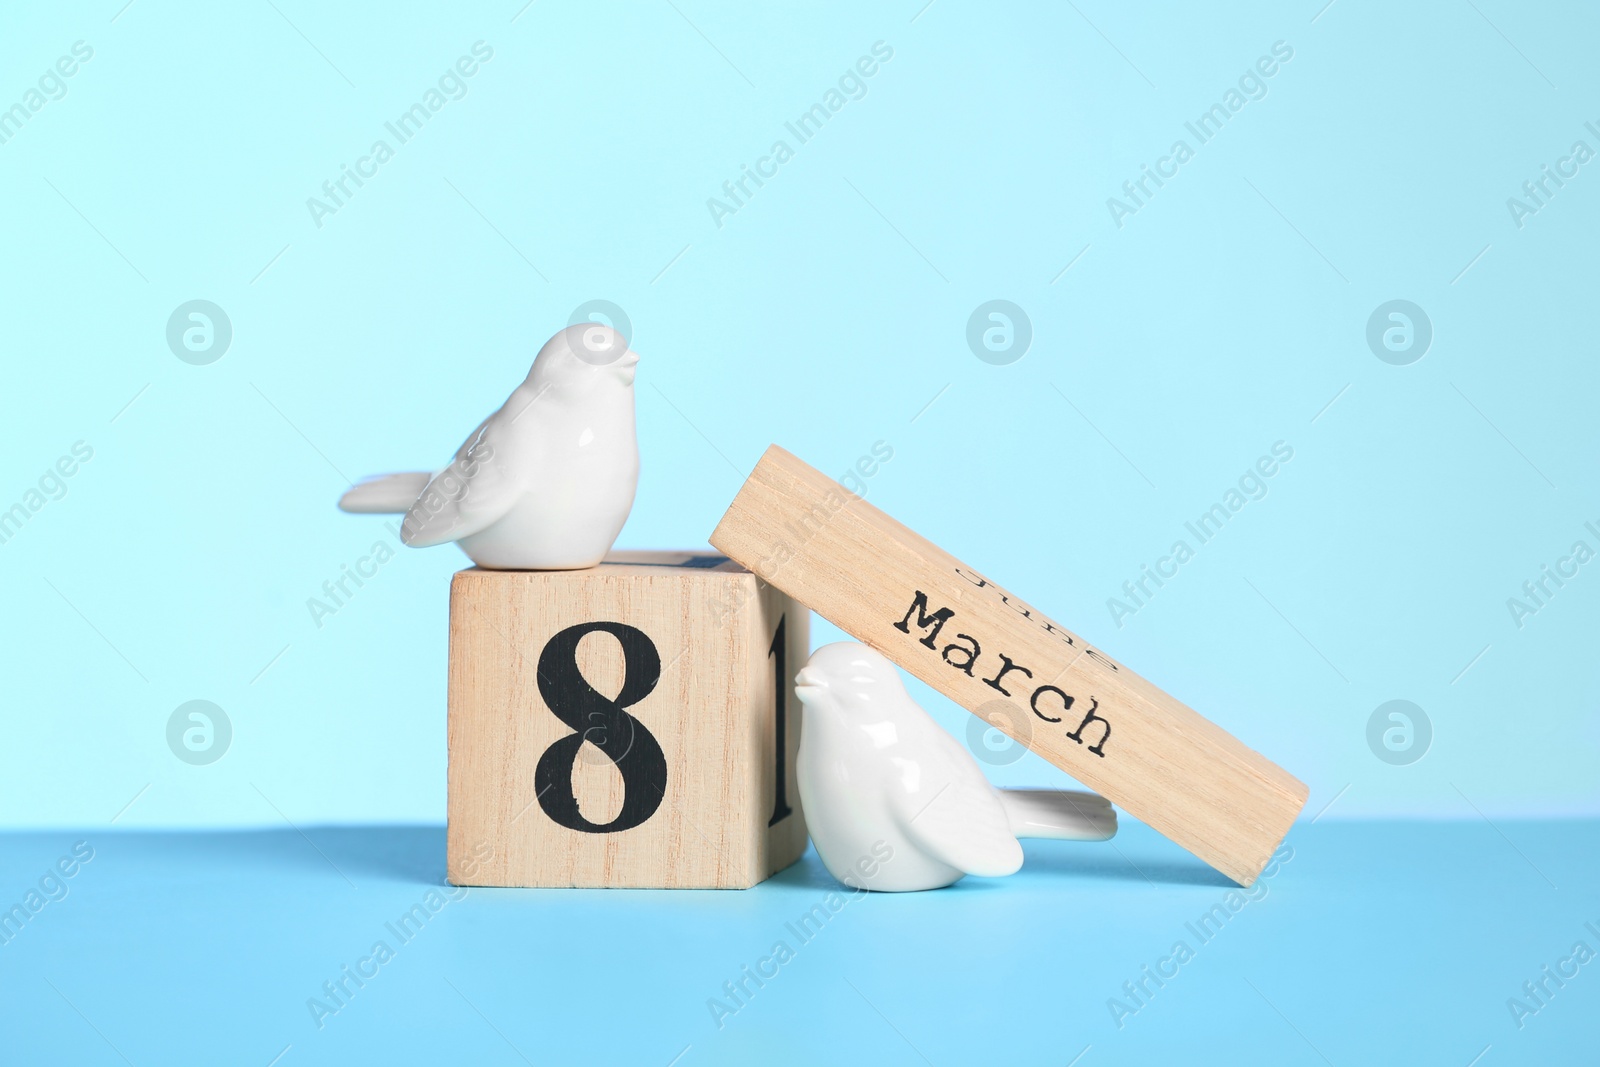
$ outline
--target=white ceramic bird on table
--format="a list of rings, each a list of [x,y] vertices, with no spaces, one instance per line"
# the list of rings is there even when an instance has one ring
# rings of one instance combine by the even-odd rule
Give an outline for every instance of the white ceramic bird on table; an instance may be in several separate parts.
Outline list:
[[[910,698],[893,663],[862,643],[840,642],[819,647],[796,677],[796,692],[804,708],[797,768],[798,786],[811,836],[824,865],[842,882],[853,887],[889,891],[912,891],[946,887],[967,874],[992,877],[1013,874],[1024,861],[1018,837],[1105,841],[1116,833],[1116,815],[1109,802],[1096,794],[1045,789],[995,789],[969,753]],[[882,858],[885,844],[893,857],[881,863],[862,863],[864,856]]]
[[[442,471],[391,474],[366,480],[348,490],[338,503],[343,511],[358,513],[405,513],[399,537],[407,545],[421,548],[454,540],[476,564],[485,568],[555,570],[587,568],[600,562],[614,542],[631,510],[639,472],[633,388],[638,358],[617,330],[591,323],[579,323],[556,333],[540,350],[527,377],[504,404],[481,423]]]

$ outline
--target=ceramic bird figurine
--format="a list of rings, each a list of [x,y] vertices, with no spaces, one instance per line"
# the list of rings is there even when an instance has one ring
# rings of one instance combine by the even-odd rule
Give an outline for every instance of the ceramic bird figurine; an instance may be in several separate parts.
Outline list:
[[[638,356],[616,330],[592,323],[579,323],[556,333],[540,350],[527,377],[502,406],[482,422],[441,471],[390,474],[366,480],[350,488],[338,502],[343,511],[357,513],[405,513],[399,537],[410,547],[426,547],[454,540],[478,566],[497,569],[565,570],[591,567],[600,562],[615,541],[632,508],[639,471],[633,388]]]
[[[889,891],[912,891],[946,887],[967,874],[993,877],[1013,874],[1024,861],[1018,837],[1105,841],[1116,833],[1116,815],[1109,802],[1096,794],[1048,789],[998,789],[990,784],[971,755],[910,698],[895,667],[881,654],[858,642],[838,642],[817,649],[796,676],[796,692],[804,708],[796,777],[808,828],[823,863],[836,878],[852,887]],[[886,844],[893,858],[881,864],[861,864],[862,857],[882,856]],[[866,867],[877,867],[871,878],[861,876]]]

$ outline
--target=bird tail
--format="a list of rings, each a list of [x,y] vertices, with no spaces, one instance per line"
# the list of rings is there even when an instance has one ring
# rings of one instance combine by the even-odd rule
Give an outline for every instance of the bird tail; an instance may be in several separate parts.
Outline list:
[[[1094,793],[1050,789],[1000,788],[999,792],[1012,833],[1019,838],[1097,841],[1112,838],[1117,830],[1116,814],[1109,801]]]
[[[338,507],[347,513],[406,513],[433,477],[429,472],[407,472],[377,476],[365,479],[353,486],[339,499]]]

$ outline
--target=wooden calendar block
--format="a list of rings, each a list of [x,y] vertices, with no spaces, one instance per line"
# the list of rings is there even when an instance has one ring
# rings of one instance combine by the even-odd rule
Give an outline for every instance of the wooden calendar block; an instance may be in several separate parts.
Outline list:
[[[1306,785],[1207,719],[892,518],[777,446],[771,447],[756,467],[710,538],[712,544],[860,640],[1245,886],[1252,883],[1306,802]]]
[[[800,716],[792,678],[809,653],[809,611],[734,562],[715,554],[617,552],[593,569],[549,572],[470,569],[455,574],[451,588],[449,686],[448,877],[457,885],[573,887],[748,888],[798,859],[808,839],[795,780]]]

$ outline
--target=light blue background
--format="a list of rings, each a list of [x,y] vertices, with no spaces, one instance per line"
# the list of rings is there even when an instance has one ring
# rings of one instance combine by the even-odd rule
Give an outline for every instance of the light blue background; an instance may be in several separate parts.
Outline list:
[[[5,666],[0,825],[47,832],[7,837],[6,901],[81,835],[102,855],[4,958],[17,975],[6,1010],[36,1049],[106,1056],[87,1020],[140,1061],[266,1062],[288,1043],[297,1062],[423,1053],[415,1030],[435,1026],[449,1049],[520,1063],[438,981],[449,976],[524,1048],[579,1062],[607,988],[644,1013],[599,1046],[618,1059],[730,1062],[794,1038],[820,1055],[819,1019],[842,1019],[863,1056],[919,1062],[841,983],[842,975],[940,1061],[1007,1047],[1021,1061],[1143,1062],[1246,1042],[1267,1062],[1354,1062],[1386,1048],[1408,1062],[1555,1061],[1594,1002],[1576,990],[1518,1033],[1502,1006],[1596,916],[1593,824],[1547,820],[1600,814],[1595,635],[1600,577],[1592,563],[1519,629],[1505,602],[1598,524],[1593,316],[1600,163],[1590,163],[1519,229],[1505,203],[1600,121],[1592,10],[1486,1],[1129,7],[1096,1],[1009,9],[950,0],[873,5],[463,3],[444,6],[107,2],[8,8],[0,18],[0,109],[82,39],[94,57],[0,149],[1,510],[82,439],[95,455],[0,551]],[[707,1030],[701,1001],[831,884],[814,857],[750,894],[483,894],[395,968],[410,968],[325,1038],[307,1024],[301,1000],[441,873],[438,830],[295,831],[319,824],[443,822],[447,579],[465,560],[452,548],[402,552],[319,629],[305,602],[385,535],[380,521],[334,510],[351,478],[438,464],[522,376],[539,344],[590,299],[614,300],[633,321],[643,480],[621,547],[698,547],[771,441],[836,474],[881,440],[894,448],[867,497],[1290,768],[1312,788],[1295,862],[1233,940],[1123,1035],[1102,1001],[1226,890],[1198,864],[1128,820],[1117,852],[1034,845],[1020,877],[919,898],[873,898],[726,1042]],[[320,229],[305,204],[480,39],[494,59]],[[1117,627],[1106,605],[1279,440],[1295,458],[1146,605]],[[191,767],[167,749],[167,717],[192,698],[226,708],[235,736],[219,763]],[[222,360],[191,367],[166,347],[167,317],[192,298],[224,307],[235,336]],[[1020,362],[994,367],[967,348],[967,317],[992,298],[1025,308],[1034,341]],[[1419,363],[1390,366],[1366,346],[1368,316],[1393,298],[1421,305],[1435,334]],[[1435,734],[1421,761],[1394,767],[1368,749],[1367,718],[1392,698],[1423,707]],[[1184,130],[1280,40],[1294,55],[1209,144]],[[804,146],[784,130],[880,40],[894,57]],[[1181,137],[1196,155],[1119,229],[1106,202]],[[796,155],[720,228],[706,202],[781,137]],[[1004,783],[1062,784],[1061,773],[1030,755],[992,771]],[[271,827],[268,835],[143,838],[124,828]],[[964,737],[968,716],[917,685],[932,714]],[[1353,817],[1463,820],[1461,826],[1333,824]],[[118,984],[134,959],[149,985]]]
[[[1593,243],[1599,200],[1592,163],[1519,231],[1505,202],[1599,118],[1589,14],[1480,5],[1246,5],[1222,13],[1087,6],[1002,12],[958,3],[807,10],[540,3],[330,10],[293,3],[215,6],[140,1],[9,13],[0,40],[0,100],[14,100],[79,39],[95,56],[0,151],[6,218],[0,293],[7,360],[0,507],[17,500],[80,438],[96,455],[0,552],[7,681],[0,815],[8,825],[98,824],[139,825],[298,823],[443,818],[446,589],[455,550],[404,551],[319,630],[305,602],[385,533],[332,507],[351,477],[440,464],[583,300],[614,300],[634,321],[643,479],[622,547],[696,547],[764,448],[774,440],[834,473],[883,440],[895,449],[868,498],[1211,716],[1311,784],[1313,814],[1348,787],[1326,817],[1506,815],[1600,811],[1594,625],[1600,590],[1587,568],[1519,631],[1505,603],[1600,519],[1594,470]],[[1106,604],[1279,439],[1295,457],[1146,607],[1117,627]],[[320,230],[305,204],[480,39],[495,57]],[[235,725],[232,751],[210,768],[180,764],[163,741],[170,711],[197,697],[222,705]],[[1421,705],[1435,726],[1431,752],[1411,767],[1380,763],[1364,740],[1371,710],[1395,697]],[[1394,297],[1423,306],[1436,336],[1420,363],[1391,367],[1365,346],[1367,315]],[[196,297],[225,308],[235,339],[219,363],[190,367],[165,346],[168,314]],[[1035,337],[1021,362],[993,367],[966,348],[967,315],[994,297],[1025,308]],[[880,39],[895,57],[806,145],[784,129]],[[1279,40],[1295,54],[1207,145],[1184,129]],[[1105,202],[1183,136],[1197,155],[1119,230]],[[781,137],[796,155],[719,229],[706,202]],[[1031,755],[996,775],[1019,783],[1061,780]],[[940,720],[963,730],[965,714],[919,688]]]

